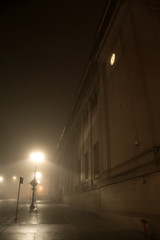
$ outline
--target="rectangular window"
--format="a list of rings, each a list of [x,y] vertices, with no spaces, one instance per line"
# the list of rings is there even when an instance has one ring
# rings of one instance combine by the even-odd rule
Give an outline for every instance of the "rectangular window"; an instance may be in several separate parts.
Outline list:
[[[91,96],[90,101],[91,111],[95,111],[94,110],[96,107],[98,103],[98,97],[97,90],[96,88]]]
[[[78,162],[77,170],[78,180],[78,184],[82,183],[81,182],[81,159],[79,159]]]
[[[83,123],[85,127],[88,123],[88,108],[86,108],[83,113]]]
[[[89,166],[89,159],[88,152],[86,152],[85,155],[85,180],[89,179],[88,178]]]
[[[94,176],[97,176],[99,173],[99,146],[98,142],[94,144],[93,149],[93,156],[94,170]]]

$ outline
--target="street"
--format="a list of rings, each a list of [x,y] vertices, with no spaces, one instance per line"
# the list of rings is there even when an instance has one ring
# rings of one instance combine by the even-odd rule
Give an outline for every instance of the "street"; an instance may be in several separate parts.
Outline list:
[[[136,231],[130,230],[126,230],[125,226],[117,224],[109,220],[101,218],[95,214],[91,213],[81,210],[77,210],[64,204],[57,204],[45,201],[38,201],[36,205],[36,209],[32,211],[29,210],[30,203],[28,202],[20,203],[19,208],[17,221],[15,223],[16,200],[0,200],[0,240],[107,240],[113,240],[117,239],[130,240],[137,240],[150,239],[149,237],[145,238],[144,237],[143,233]]]

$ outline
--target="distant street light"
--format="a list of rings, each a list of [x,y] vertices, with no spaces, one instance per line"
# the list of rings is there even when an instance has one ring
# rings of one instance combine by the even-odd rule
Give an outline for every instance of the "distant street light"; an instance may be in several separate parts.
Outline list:
[[[17,178],[16,176],[13,176],[13,179],[14,181],[18,179]]]
[[[3,182],[4,179],[1,175],[0,178],[0,182]]]
[[[41,173],[40,172],[36,172],[36,179],[39,179],[41,177]]]
[[[40,183],[40,179],[38,179],[36,180],[39,185]]]
[[[32,186],[32,199],[31,203],[30,208],[32,211],[35,207],[35,194],[37,183],[38,185],[37,178],[39,178],[41,174],[35,171],[37,171],[37,163],[39,163],[43,161],[44,157],[44,155],[42,153],[38,152],[36,153],[32,153],[30,156],[31,160],[33,160],[35,164],[34,174],[34,178],[33,179],[30,183]]]

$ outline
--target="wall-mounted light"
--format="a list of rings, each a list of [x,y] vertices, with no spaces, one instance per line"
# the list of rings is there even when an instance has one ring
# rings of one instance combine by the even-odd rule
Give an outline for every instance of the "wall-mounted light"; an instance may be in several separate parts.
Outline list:
[[[140,144],[139,141],[135,141],[134,144],[137,148]]]
[[[115,52],[114,54],[113,52],[110,58],[110,65],[113,66],[115,62],[116,58]]]

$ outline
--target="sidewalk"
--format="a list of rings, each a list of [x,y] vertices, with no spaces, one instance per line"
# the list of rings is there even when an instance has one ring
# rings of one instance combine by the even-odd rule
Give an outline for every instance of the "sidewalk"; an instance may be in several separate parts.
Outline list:
[[[124,225],[118,225],[112,221],[100,218],[94,214],[89,213],[84,211],[78,211],[74,209],[64,205],[60,205],[51,203],[45,203],[41,202],[38,204],[38,208],[33,211],[29,211],[29,206],[30,205],[26,204],[20,208],[18,215],[18,219],[15,224],[14,217],[10,218],[4,220],[4,224],[0,226],[0,240],[119,240],[150,240],[151,238],[147,237],[145,238],[143,233],[136,231],[131,230],[127,231]]]

